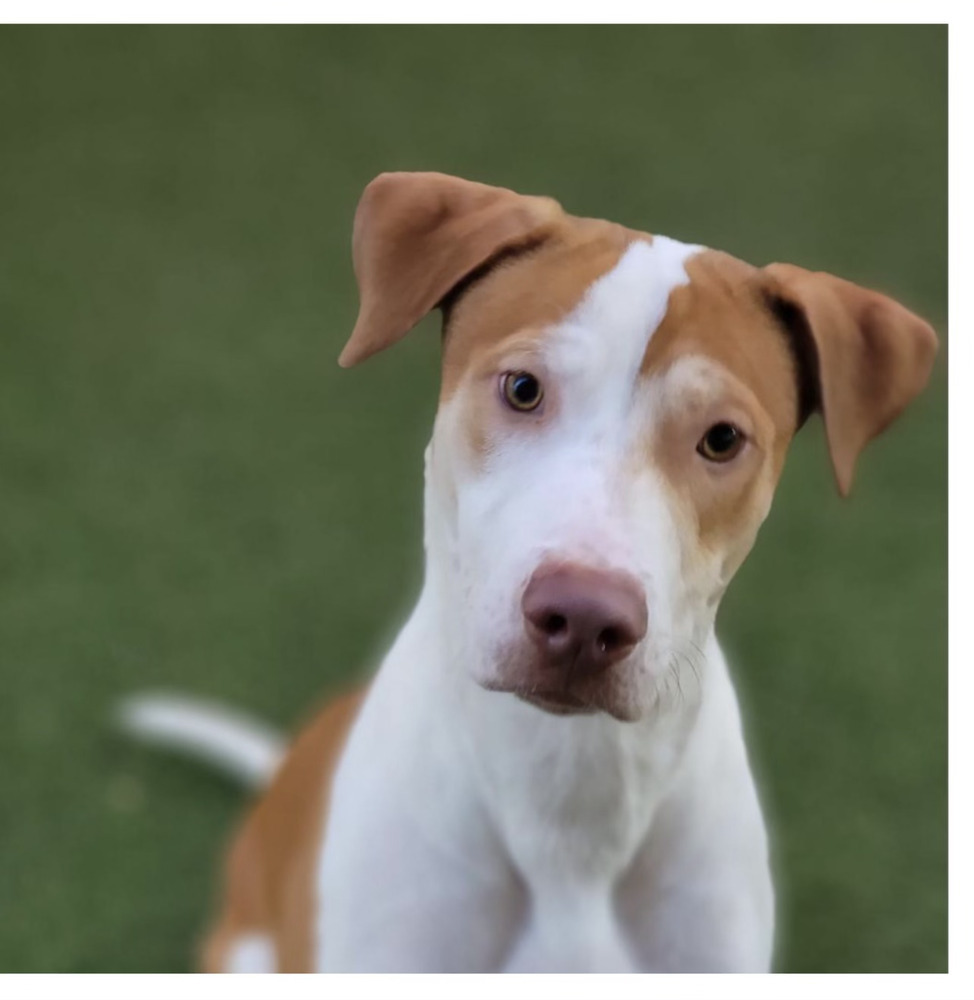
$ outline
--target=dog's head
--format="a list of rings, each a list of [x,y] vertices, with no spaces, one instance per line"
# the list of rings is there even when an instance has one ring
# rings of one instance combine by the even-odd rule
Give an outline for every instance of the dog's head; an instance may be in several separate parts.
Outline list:
[[[440,174],[384,174],[367,186],[356,215],[352,253],[361,296],[360,318],[340,360],[347,367],[389,346],[437,306],[445,315],[441,398],[427,466],[427,534],[456,656],[482,686],[519,695],[552,712],[606,711],[620,719],[637,720],[656,704],[668,678],[696,670],[721,595],[748,553],[767,514],[789,443],[810,412],[822,412],[837,488],[847,494],[859,451],[894,419],[927,382],[936,348],[936,336],[926,323],[889,298],[837,278],[781,263],[758,269],[725,254],[565,213],[555,202]]]

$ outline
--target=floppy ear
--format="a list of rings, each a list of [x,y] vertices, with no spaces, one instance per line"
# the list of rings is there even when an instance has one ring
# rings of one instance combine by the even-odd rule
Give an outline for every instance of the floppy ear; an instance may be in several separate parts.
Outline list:
[[[927,323],[890,298],[823,272],[814,273],[788,264],[772,264],[765,268],[774,309],[785,319],[798,341],[798,352],[809,362],[803,366],[811,408],[822,412],[835,479],[840,493],[845,497],[851,488],[856,460],[865,445],[895,419],[927,383],[937,348],[937,336]]]
[[[509,248],[542,240],[550,231],[555,220],[563,214],[557,202],[436,173],[384,173],[368,184],[357,207],[353,232],[353,262],[360,295],[360,312],[353,332],[338,361],[348,368],[399,340],[469,274]]]

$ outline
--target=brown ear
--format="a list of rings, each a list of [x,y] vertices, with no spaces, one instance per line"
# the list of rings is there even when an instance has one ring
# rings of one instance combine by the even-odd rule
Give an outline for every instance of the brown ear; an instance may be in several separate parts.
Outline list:
[[[888,297],[823,272],[815,273],[787,264],[773,264],[764,269],[771,286],[770,295],[791,314],[790,324],[796,337],[812,341],[803,349],[812,361],[804,375],[812,380],[811,392],[815,407],[822,411],[836,483],[842,496],[849,495],[857,457],[866,444],[892,422],[923,388],[928,380],[937,348],[937,336],[927,323]],[[800,356],[804,345],[798,343]]]
[[[562,212],[557,202],[436,173],[384,173],[367,185],[357,208],[353,232],[353,261],[360,294],[360,312],[352,334],[339,359],[341,365],[348,368],[399,340],[469,274],[506,249],[543,239]]]

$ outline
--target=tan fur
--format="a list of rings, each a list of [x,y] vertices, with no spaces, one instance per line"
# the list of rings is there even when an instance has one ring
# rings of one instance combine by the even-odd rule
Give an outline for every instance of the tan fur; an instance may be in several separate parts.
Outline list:
[[[678,409],[670,410],[654,436],[652,451],[668,482],[683,495],[686,507],[694,512],[699,539],[706,548],[726,548],[729,538],[749,536],[781,473],[787,448],[797,428],[798,400],[795,366],[785,335],[761,299],[761,271],[724,253],[706,251],[688,261],[689,283],[673,291],[665,318],[651,340],[641,369],[645,378],[654,378],[682,358],[701,358],[714,363],[713,373],[697,390],[685,392]],[[727,467],[689,460],[703,434],[715,423],[727,420],[737,423],[749,438],[749,449]],[[754,474],[766,458],[765,475]]]
[[[857,457],[869,441],[883,431],[927,384],[938,344],[934,330],[924,321],[888,297],[826,273],[809,271],[787,264],[772,264],[763,270],[771,289],[802,311],[817,352],[822,413],[837,486],[844,496],[850,491]]]
[[[652,239],[614,224],[564,215],[541,243],[510,263],[503,263],[470,288],[450,311],[443,350],[441,403],[449,400],[462,384],[497,381],[499,361],[503,356],[507,367],[536,370],[532,357],[537,340],[552,326],[569,314],[578,304],[591,284],[614,268],[630,243],[637,238]],[[475,456],[482,457],[487,447],[487,430],[498,417],[495,391],[471,393],[462,418],[465,435]],[[546,403],[545,419],[557,418],[550,399]]]
[[[344,743],[365,694],[359,690],[330,702],[300,733],[272,783],[252,810],[231,845],[225,873],[225,889],[221,915],[205,943],[200,963],[205,972],[224,972],[229,950],[242,935],[255,933],[269,936],[275,947],[279,972],[305,972],[313,970],[314,878],[332,778]]]
[[[443,354],[442,401],[450,398],[463,378],[476,379],[480,374],[494,371],[493,358],[518,347],[530,351],[530,342],[570,313],[579,303],[591,284],[614,268],[633,239],[642,238],[651,242],[651,237],[611,223],[562,215],[541,243],[509,263],[503,263],[469,289],[450,312]]]
[[[339,360],[343,366],[351,366],[398,340],[445,297],[464,277],[504,249],[543,238],[563,211],[552,199],[523,196],[511,191],[434,173],[389,173],[380,175],[366,187],[356,213],[353,236],[353,260],[360,293],[360,311],[356,326]]]

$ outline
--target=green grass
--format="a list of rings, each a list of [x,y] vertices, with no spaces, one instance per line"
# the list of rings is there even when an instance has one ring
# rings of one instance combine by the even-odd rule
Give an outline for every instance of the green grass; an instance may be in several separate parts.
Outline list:
[[[181,970],[211,901],[215,864],[243,798],[209,771],[126,745],[105,724],[112,702],[129,690],[166,685],[229,700],[284,726],[306,713],[315,698],[368,669],[407,610],[419,580],[421,453],[434,409],[438,344],[433,324],[363,369],[342,373],[334,363],[357,309],[349,256],[350,219],[362,186],[381,169],[436,169],[560,198],[568,209],[719,247],[759,263],[780,259],[831,271],[891,291],[946,331],[946,29],[940,27],[0,29],[0,970]],[[852,500],[835,497],[817,420],[796,442],[770,520],[721,610],[720,631],[734,662],[774,838],[782,913],[777,968],[796,971],[934,971],[946,968],[946,366],[943,351],[929,393],[863,459]]]

